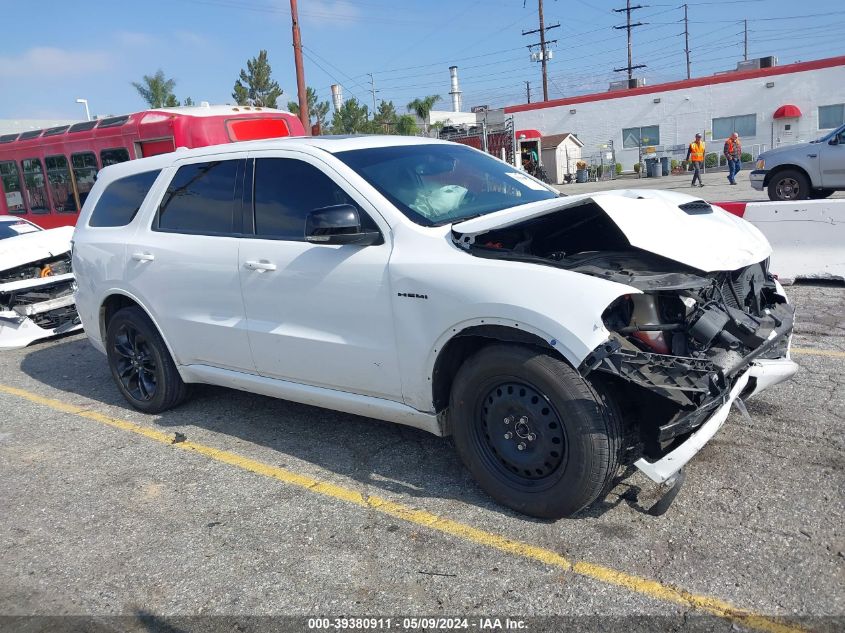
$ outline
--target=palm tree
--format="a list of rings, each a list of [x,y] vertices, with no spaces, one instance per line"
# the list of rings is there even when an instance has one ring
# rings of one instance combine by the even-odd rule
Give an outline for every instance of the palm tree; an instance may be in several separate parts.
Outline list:
[[[173,89],[176,83],[174,79],[167,79],[160,68],[154,75],[143,75],[143,82],[132,82],[133,86],[146,103],[152,108],[156,108],[179,105],[173,93]]]
[[[407,104],[407,110],[414,112],[422,121],[427,135],[428,131],[428,117],[435,103],[441,99],[440,95],[430,95],[423,98],[417,98]]]

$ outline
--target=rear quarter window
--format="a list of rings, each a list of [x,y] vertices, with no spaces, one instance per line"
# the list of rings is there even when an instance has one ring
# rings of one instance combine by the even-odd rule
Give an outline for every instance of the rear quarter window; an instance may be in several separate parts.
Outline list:
[[[88,224],[92,227],[116,227],[128,225],[134,218],[141,206],[150,188],[160,173],[160,169],[136,174],[115,180],[107,186],[97,202]]]

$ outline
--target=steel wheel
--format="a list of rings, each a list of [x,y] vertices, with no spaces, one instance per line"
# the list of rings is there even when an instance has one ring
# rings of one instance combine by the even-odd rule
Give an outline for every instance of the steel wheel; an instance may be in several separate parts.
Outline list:
[[[538,486],[564,466],[567,455],[567,446],[565,430],[557,411],[547,397],[535,388],[523,382],[509,381],[493,385],[476,407],[475,439],[484,459],[497,475],[512,484],[531,486]]]
[[[139,331],[128,323],[121,325],[116,334],[112,348],[114,352],[117,375],[128,394],[136,400],[141,401],[148,401],[155,397],[157,386],[157,375],[158,369],[149,343]]]
[[[800,191],[800,186],[796,179],[790,177],[786,177],[778,180],[776,187],[776,191],[779,198],[785,200],[794,200],[799,199]]]

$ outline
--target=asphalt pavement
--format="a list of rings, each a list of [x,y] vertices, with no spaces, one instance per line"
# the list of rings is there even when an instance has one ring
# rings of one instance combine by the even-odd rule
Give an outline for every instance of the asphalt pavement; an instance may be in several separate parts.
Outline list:
[[[313,617],[378,616],[395,618],[383,630],[441,630],[446,625],[400,627],[405,617],[454,616],[467,617],[467,629],[482,629],[486,616],[523,622],[523,630],[639,630],[690,630],[835,631],[845,628],[845,469],[843,423],[845,404],[845,287],[798,285],[789,290],[799,312],[794,357],[802,369],[794,380],[748,401],[749,420],[735,412],[712,442],[688,465],[686,483],[668,514],[657,518],[644,513],[659,491],[639,473],[618,484],[604,501],[576,518],[552,522],[531,519],[498,506],[479,490],[460,463],[450,442],[414,429],[216,387],[196,387],[189,403],[156,417],[128,408],[113,385],[105,360],[80,334],[0,355],[0,630],[59,630],[83,615],[88,630],[200,630],[215,622],[220,630],[317,630]]]

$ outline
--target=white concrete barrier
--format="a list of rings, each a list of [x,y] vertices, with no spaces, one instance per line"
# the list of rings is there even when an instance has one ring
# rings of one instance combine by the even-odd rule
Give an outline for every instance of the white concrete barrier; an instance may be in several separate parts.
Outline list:
[[[770,270],[780,278],[788,283],[797,279],[828,279],[845,281],[845,199],[784,202],[748,202],[743,210],[734,207],[728,210],[756,225],[768,239],[773,249]]]

